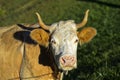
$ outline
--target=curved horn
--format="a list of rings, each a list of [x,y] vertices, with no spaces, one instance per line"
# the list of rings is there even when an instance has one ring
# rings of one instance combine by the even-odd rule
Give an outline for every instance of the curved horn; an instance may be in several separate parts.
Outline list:
[[[39,13],[36,12],[36,16],[37,15],[40,27],[46,30],[49,30],[49,27],[46,25],[45,25],[40,16]]]
[[[89,9],[85,12],[85,14],[84,18],[82,22],[76,25],[77,29],[78,29],[82,27],[86,24],[88,19],[88,15]]]

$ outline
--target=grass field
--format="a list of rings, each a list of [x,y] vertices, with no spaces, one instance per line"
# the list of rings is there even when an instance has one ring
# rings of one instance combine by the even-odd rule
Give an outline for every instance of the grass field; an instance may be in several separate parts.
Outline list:
[[[66,76],[65,76],[64,80],[120,80],[120,0],[0,0],[0,26],[5,26],[20,23],[28,23],[33,24],[37,22],[37,18],[35,14],[35,12],[39,12],[41,14],[42,18],[46,24],[50,24],[61,20],[67,20],[71,19],[75,20],[76,23],[80,22],[83,18],[84,12],[88,9],[90,9],[90,12],[88,22],[86,26],[91,26],[97,29],[97,36],[89,43],[82,46],[78,46],[78,68],[69,72],[70,73]]]

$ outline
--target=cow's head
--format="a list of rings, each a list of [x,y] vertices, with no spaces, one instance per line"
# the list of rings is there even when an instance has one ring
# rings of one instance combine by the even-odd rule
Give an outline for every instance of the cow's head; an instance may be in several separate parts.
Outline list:
[[[77,31],[79,28],[85,25],[87,21],[88,15],[89,10],[87,10],[84,17],[83,21],[81,23],[77,24],[72,20],[65,21],[61,21],[57,23],[55,23],[50,26],[45,25],[42,20],[38,13],[36,13],[38,17],[39,22],[39,26],[40,25],[42,29],[36,29],[32,31],[31,32],[30,37],[31,35],[31,38],[41,45],[47,47],[49,46],[52,52],[52,53],[54,56],[55,61],[59,69],[64,71],[68,71],[73,69],[77,67],[77,45],[79,41],[80,45],[81,45],[90,41],[96,34],[96,29],[95,29],[91,27],[84,28],[84,29],[79,32],[80,31]]]

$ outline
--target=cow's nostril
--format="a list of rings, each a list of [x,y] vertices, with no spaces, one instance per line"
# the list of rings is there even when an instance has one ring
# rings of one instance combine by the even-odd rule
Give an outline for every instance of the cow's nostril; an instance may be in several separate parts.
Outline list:
[[[65,60],[62,56],[62,63],[65,63]]]

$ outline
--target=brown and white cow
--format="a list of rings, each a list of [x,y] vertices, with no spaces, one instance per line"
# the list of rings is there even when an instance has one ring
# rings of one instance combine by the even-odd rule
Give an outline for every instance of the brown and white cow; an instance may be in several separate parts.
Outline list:
[[[8,27],[0,28],[0,80],[62,80],[62,76],[64,72],[66,72],[75,68],[77,68],[77,52],[76,54],[77,49],[78,41],[80,44],[81,45],[90,41],[96,34],[96,29],[95,29],[91,27],[84,28],[83,30],[79,31],[76,30],[78,29],[85,25],[87,21],[88,15],[89,10],[87,10],[85,14],[85,16],[82,22],[78,24],[76,24],[73,20],[63,21],[58,22],[53,24],[50,26],[45,25],[42,20],[39,14],[37,13],[36,13],[38,17],[39,23],[40,28],[36,28],[26,27],[31,25],[23,25],[25,26],[19,25],[14,25],[10,27]],[[20,26],[25,28],[27,29],[23,29],[18,26]],[[32,26],[39,26],[36,24]]]

